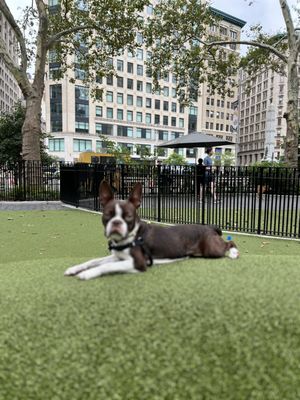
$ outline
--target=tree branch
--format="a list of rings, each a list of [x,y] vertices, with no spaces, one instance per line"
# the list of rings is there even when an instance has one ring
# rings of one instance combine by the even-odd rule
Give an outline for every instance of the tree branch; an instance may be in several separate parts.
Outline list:
[[[282,12],[283,18],[284,18],[287,30],[287,35],[290,49],[295,47],[297,39],[295,30],[292,18],[289,7],[286,0],[280,0],[280,4]]]
[[[47,39],[49,24],[49,20],[45,4],[43,0],[35,0],[38,12],[39,26],[37,35],[36,54],[35,69],[34,84],[33,84],[35,88],[39,88],[39,90],[44,90],[44,80],[45,66],[47,54],[47,47],[45,43]]]
[[[30,85],[26,72],[17,65],[11,57],[7,49],[6,43],[0,37],[0,58],[2,58],[9,71],[10,71],[16,80],[24,96],[25,96],[30,93],[31,86]]]
[[[211,47],[226,44],[239,44],[252,46],[264,49],[269,51],[275,55],[279,58],[286,64],[288,60],[286,56],[285,56],[279,51],[272,46],[264,43],[261,43],[253,41],[229,41],[223,40],[225,41],[216,41],[210,42],[200,41],[204,46]]]
[[[73,27],[62,31],[57,33],[48,39],[48,40],[46,45],[49,50],[55,43],[57,43],[61,41],[59,40],[63,37],[72,33],[78,32],[83,30],[92,29],[99,29],[99,27],[93,24],[94,25],[82,25]]]

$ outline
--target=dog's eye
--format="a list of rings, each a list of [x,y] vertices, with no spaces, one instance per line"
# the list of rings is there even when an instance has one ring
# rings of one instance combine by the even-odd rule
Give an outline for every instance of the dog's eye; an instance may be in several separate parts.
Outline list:
[[[125,220],[128,221],[132,221],[134,218],[135,217],[131,214],[127,214],[126,216],[125,214]]]
[[[103,214],[103,218],[108,219],[112,218],[112,212],[107,212]]]

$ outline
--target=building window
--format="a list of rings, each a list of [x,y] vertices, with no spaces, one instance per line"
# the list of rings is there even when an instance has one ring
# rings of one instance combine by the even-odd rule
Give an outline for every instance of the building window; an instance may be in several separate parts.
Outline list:
[[[89,100],[89,89],[85,87],[81,86],[75,86],[75,98],[81,100]]]
[[[117,109],[117,119],[119,120],[123,120],[123,110],[121,109]]]
[[[133,120],[133,112],[131,111],[127,111],[127,121],[132,122]]]
[[[156,114],[154,116],[154,123],[156,124],[160,124],[160,115]]]
[[[143,50],[138,48],[136,52],[136,55],[137,59],[142,61],[143,59]]]
[[[152,93],[152,84],[150,83],[146,83],[146,93]]]
[[[78,116],[79,117],[84,117],[88,118],[89,114],[89,105],[87,104],[76,103],[75,106],[76,120]]]
[[[54,132],[61,132],[62,130],[62,86],[59,84],[55,85],[50,85],[50,111],[51,131]]]
[[[137,81],[137,91],[143,91],[143,82],[138,80]]]
[[[137,31],[136,39],[138,44],[142,45],[144,40],[143,37],[142,33],[138,32]]]
[[[124,126],[118,125],[117,130],[117,134],[118,136],[131,137],[133,136],[133,128],[131,127]]]
[[[128,93],[127,98],[127,105],[133,105],[133,95],[129,95]]]
[[[143,76],[143,65],[137,65],[137,75],[139,76]]]
[[[197,115],[198,113],[198,107],[194,106],[190,106],[189,110],[189,114],[192,115]]]
[[[113,92],[109,91],[107,91],[106,96],[106,101],[109,102],[113,102]]]
[[[168,111],[169,109],[169,102],[167,101],[163,101],[163,109],[164,111]]]
[[[159,130],[158,132],[157,130],[158,135],[158,139],[163,141],[167,141],[168,139],[168,133],[167,131],[163,131]]]
[[[136,122],[142,122],[142,112],[137,112],[136,115]]]
[[[100,123],[96,123],[95,126],[95,130],[97,134],[113,135],[113,125],[109,124]]]
[[[103,110],[102,106],[96,106],[96,116],[101,117],[103,116]]]
[[[163,125],[167,126],[168,124],[168,116],[163,116]]]
[[[146,108],[151,108],[152,107],[152,103],[151,98],[146,98]]]
[[[151,124],[151,114],[150,113],[146,113],[146,117],[145,120],[146,124]]]
[[[237,32],[235,31],[230,30],[230,37],[233,39],[237,39]]]
[[[143,98],[141,96],[137,96],[136,103],[136,104],[138,107],[142,107],[143,105]]]
[[[117,87],[119,87],[123,88],[124,82],[124,81],[123,77],[117,77]]]
[[[179,118],[179,126],[180,128],[184,128],[184,118]]]
[[[74,139],[73,142],[73,151],[76,152],[91,151],[92,149],[92,141],[90,140],[78,139]]]
[[[127,81],[127,89],[129,89],[133,90],[133,79],[128,78]]]
[[[156,99],[155,100],[155,109],[160,110],[160,100]]]
[[[176,127],[176,117],[171,117],[171,126]]]
[[[169,96],[169,87],[165,86],[163,88],[163,95],[167,97]]]
[[[75,121],[75,132],[86,133],[88,133],[89,129],[89,124],[90,123],[86,122]]]
[[[56,152],[63,152],[64,150],[64,139],[49,139],[48,145],[49,149],[49,151]]]
[[[113,75],[109,75],[108,77],[107,75],[106,82],[107,80],[107,85],[113,85]]]
[[[151,129],[139,128],[137,128],[136,131],[136,136],[139,138],[147,139],[151,139]]]
[[[125,71],[124,70],[124,64],[122,60],[117,60],[117,70],[121,72]]]
[[[129,62],[127,64],[127,72],[133,74],[133,63]]]
[[[108,107],[107,110],[107,118],[113,118],[113,108]]]
[[[123,104],[123,94],[121,93],[117,93],[117,104]]]

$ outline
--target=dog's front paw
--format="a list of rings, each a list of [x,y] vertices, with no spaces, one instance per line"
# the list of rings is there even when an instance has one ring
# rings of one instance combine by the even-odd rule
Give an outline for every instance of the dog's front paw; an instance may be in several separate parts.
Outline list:
[[[92,269],[93,270],[87,270],[79,273],[77,276],[80,280],[89,280],[97,277],[101,275],[98,271],[96,273],[96,271]]]
[[[64,276],[73,276],[77,274],[79,272],[78,267],[79,266],[74,266],[69,268],[64,272]]]

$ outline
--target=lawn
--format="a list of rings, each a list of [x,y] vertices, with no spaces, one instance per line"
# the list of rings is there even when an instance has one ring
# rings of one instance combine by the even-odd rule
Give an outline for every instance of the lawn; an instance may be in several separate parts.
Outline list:
[[[300,242],[232,235],[242,253],[239,260],[222,259],[218,260],[195,259],[154,268],[144,274],[107,276],[86,282],[62,276],[67,267],[90,258],[107,254],[107,247],[98,215],[77,211],[67,210],[40,212],[0,212],[0,267],[1,271],[0,290],[0,399],[81,400],[161,400],[197,400],[262,399],[294,400],[300,398]]]

